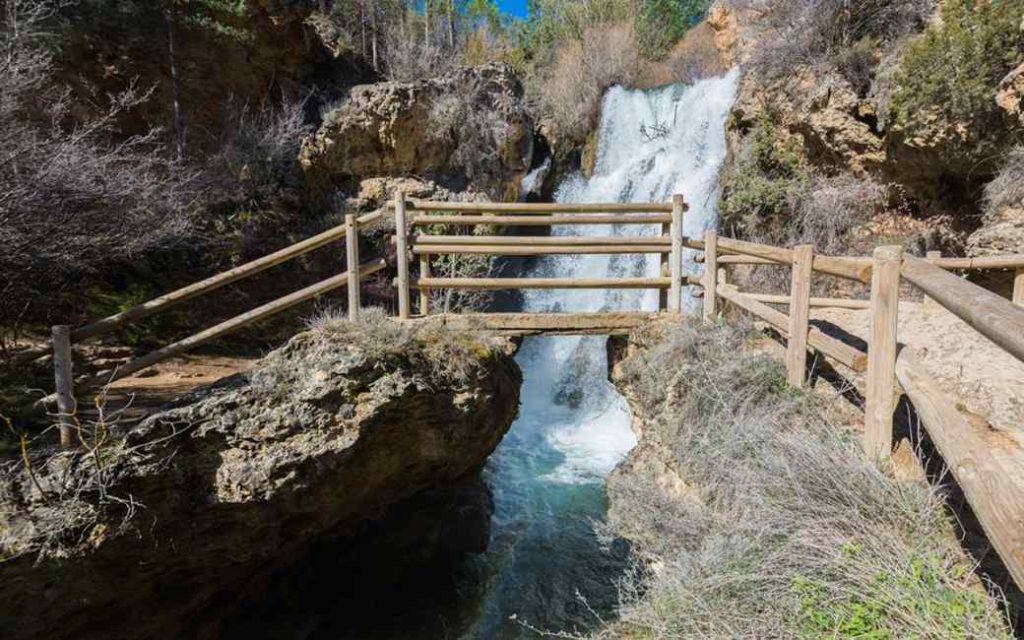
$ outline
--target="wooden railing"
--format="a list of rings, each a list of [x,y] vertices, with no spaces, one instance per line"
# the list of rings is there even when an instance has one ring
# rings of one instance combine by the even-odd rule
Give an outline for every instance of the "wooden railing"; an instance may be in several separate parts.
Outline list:
[[[16,364],[30,361],[53,354],[55,393],[51,397],[56,403],[62,445],[71,446],[75,443],[74,422],[77,411],[75,390],[84,391],[116,381],[214,340],[339,288],[348,287],[350,308],[358,310],[360,278],[378,272],[387,266],[383,259],[372,260],[360,265],[358,254],[358,228],[376,222],[384,216],[381,212],[359,217],[347,215],[346,223],[260,258],[143,303],[121,312],[74,329],[62,324],[52,328],[51,339],[48,343],[18,352],[10,361]],[[229,284],[243,280],[344,238],[347,242],[347,263],[345,272],[309,286],[267,303],[119,366],[115,369],[77,380],[73,377],[72,346],[125,327],[185,302],[211,293]]]
[[[683,274],[684,217],[688,208],[682,195],[676,195],[671,203],[519,204],[408,202],[399,193],[395,203],[396,219],[397,239],[399,256],[397,285],[399,289],[399,318],[410,318],[410,289],[420,290],[420,315],[429,315],[429,291],[437,289],[665,289],[664,304],[669,312],[682,311],[682,286],[691,281]],[[533,256],[582,254],[658,254],[662,256],[663,272],[661,276],[637,278],[438,278],[431,276],[431,257],[443,255]],[[438,225],[461,227],[554,226],[552,225],[661,225],[661,236],[574,236],[528,237],[501,235],[434,235],[408,232]],[[408,262],[401,259],[408,253],[420,259],[420,277],[414,280],[410,278]]]
[[[712,230],[699,239],[684,237],[686,205],[682,195],[665,204],[527,204],[409,202],[400,192],[394,199],[398,319],[412,320],[411,291],[418,291],[420,317],[429,315],[430,291],[442,289],[616,288],[661,290],[663,308],[670,313],[683,312],[683,286],[692,286],[703,300],[702,317],[709,322],[718,318],[724,302],[762,319],[787,338],[786,367],[789,383],[804,386],[808,350],[816,351],[866,377],[864,447],[874,457],[884,459],[890,455],[898,387],[903,388],[1017,584],[1024,587],[1024,453],[1019,442],[978,426],[945,394],[911,353],[897,342],[900,283],[905,280],[1019,360],[1024,358],[1024,255],[981,258],[906,257],[900,247],[879,247],[872,257],[817,256],[810,245],[785,248],[720,237]],[[52,343],[17,354],[16,362],[53,354],[62,443],[71,444],[74,392],[109,383],[333,290],[348,287],[349,316],[356,319],[360,308],[360,278],[386,268],[383,259],[360,263],[358,241],[359,227],[381,220],[383,213],[347,217],[345,224],[264,257],[79,328],[53,327]],[[114,370],[72,382],[71,344],[94,338],[342,239],[347,243],[346,272],[265,304],[134,360]],[[544,278],[432,277],[431,257],[445,255],[534,256],[581,254],[660,254],[662,274],[644,278]],[[503,235],[449,235],[451,228],[567,225],[660,224],[661,235],[523,237]],[[869,310],[871,325],[867,352],[830,336],[810,324],[810,308],[822,306]],[[726,281],[724,268],[729,265],[781,265],[791,270],[790,295],[743,292]],[[871,286],[869,300],[811,297],[814,274],[843,278]],[[1013,302],[955,276],[950,270],[1014,270]],[[605,314],[582,330],[593,333],[610,332],[625,322],[620,314]],[[684,274],[683,249],[696,249],[704,267],[701,277]],[[569,327],[574,318],[558,317],[552,326]],[[422,230],[442,225],[447,235],[432,235]],[[410,260],[419,258],[418,276],[412,277]],[[511,318],[503,326],[507,328],[520,320]]]
[[[897,342],[900,282],[908,282],[1017,359],[1024,361],[1024,255],[969,259],[932,257],[928,260],[904,255],[900,246],[878,247],[870,259],[815,256],[810,245],[787,249],[723,239],[710,231],[702,241],[688,241],[689,246],[704,250],[704,319],[716,318],[718,300],[726,301],[770,324],[787,337],[786,367],[789,381],[798,387],[805,384],[807,346],[858,372],[866,372],[864,448],[875,458],[888,458],[893,442],[893,419],[899,387],[906,394],[931,439],[964,492],[976,516],[1018,586],[1024,588],[1024,449],[1018,439],[989,429],[958,409],[958,401],[946,395],[913,353]],[[810,306],[865,308],[871,313],[867,352],[831,338],[808,324]],[[729,264],[784,265],[792,271],[790,296],[751,294],[726,283],[720,266]],[[816,272],[870,283],[869,301],[810,298],[812,277]],[[1006,269],[1014,271],[1013,300],[1007,300],[946,270]],[[789,315],[768,306],[766,302],[789,305]]]

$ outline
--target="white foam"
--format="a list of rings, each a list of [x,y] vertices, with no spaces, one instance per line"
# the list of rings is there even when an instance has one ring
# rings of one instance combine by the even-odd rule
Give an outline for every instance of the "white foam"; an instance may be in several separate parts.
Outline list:
[[[725,76],[704,80],[692,86],[674,85],[647,91],[612,88],[604,99],[597,160],[593,177],[569,176],[556,191],[557,202],[668,202],[675,193],[683,193],[690,207],[684,231],[694,237],[717,223],[718,176],[726,155],[724,124],[736,96],[739,74],[735,69]],[[600,482],[636,444],[626,403],[608,382],[605,345],[603,339],[565,337],[527,343],[519,357],[527,376],[522,417],[545,427],[547,441],[564,456],[564,461],[546,477],[557,482]],[[659,302],[657,291],[537,290],[524,295],[524,308],[529,311],[656,310]],[[550,277],[629,277],[658,275],[660,257],[652,256],[558,256],[541,260],[532,275]],[[661,227],[640,225],[596,226],[562,226],[552,231],[559,235],[658,235]],[[640,125],[665,135],[645,136]],[[688,269],[697,269],[690,259]]]

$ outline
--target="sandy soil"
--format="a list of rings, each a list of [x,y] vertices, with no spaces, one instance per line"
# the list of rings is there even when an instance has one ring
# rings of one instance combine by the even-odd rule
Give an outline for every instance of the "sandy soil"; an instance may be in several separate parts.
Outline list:
[[[221,379],[250,369],[255,361],[250,359],[197,355],[191,355],[171,359],[136,375],[125,378],[112,384],[107,399],[107,411],[128,407],[124,416],[129,419],[137,419],[197,388],[214,383]]]
[[[1019,438],[1024,438],[1024,364],[947,311],[931,301],[917,303],[900,301],[898,339],[916,352],[939,384],[962,403],[965,408],[987,419],[994,428],[1014,433]],[[811,318],[829,322],[856,336],[867,337],[869,329],[869,313],[865,310],[814,309]]]

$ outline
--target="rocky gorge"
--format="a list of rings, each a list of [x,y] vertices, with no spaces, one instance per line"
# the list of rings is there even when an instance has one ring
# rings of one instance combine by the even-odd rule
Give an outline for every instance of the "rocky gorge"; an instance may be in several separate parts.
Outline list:
[[[373,316],[363,326],[328,320],[265,357],[251,372],[227,379],[148,419],[123,437],[116,433],[73,452],[7,465],[0,491],[0,554],[4,560],[3,611],[0,622],[10,638],[40,637],[169,638],[208,634],[246,598],[264,589],[273,574],[305,558],[312,547],[329,542],[338,550],[347,538],[366,537],[372,523],[389,517],[405,523],[389,531],[392,562],[402,549],[418,558],[475,551],[486,545],[491,507],[485,490],[472,480],[517,415],[521,377],[507,344],[468,334],[451,335],[439,328],[410,330]]]

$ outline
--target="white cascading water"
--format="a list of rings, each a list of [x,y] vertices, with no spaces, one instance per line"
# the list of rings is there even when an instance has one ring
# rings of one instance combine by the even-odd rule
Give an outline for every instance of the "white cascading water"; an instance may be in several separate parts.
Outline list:
[[[493,545],[485,557],[489,568],[479,617],[468,634],[469,638],[518,637],[523,631],[522,620],[547,630],[563,630],[595,624],[591,608],[608,611],[615,603],[615,580],[624,568],[624,554],[601,547],[592,525],[606,514],[603,480],[635,444],[627,404],[607,380],[606,339],[601,337],[527,338],[517,358],[524,372],[521,415],[487,467],[488,480],[495,493],[496,508]],[[668,202],[676,192],[684,195],[689,205],[685,233],[694,238],[715,224],[719,172],[726,155],[724,122],[737,94],[738,71],[702,81],[692,86],[676,85],[645,91],[612,88],[605,97],[599,134],[599,153],[593,177],[571,176],[556,190],[558,202]],[[658,291],[528,291],[523,303],[526,311],[656,310]],[[561,256],[542,259],[529,275],[541,277],[637,277],[658,275],[660,257],[652,256]],[[554,235],[659,235],[661,226],[641,225],[594,226],[580,225],[554,228]]]

